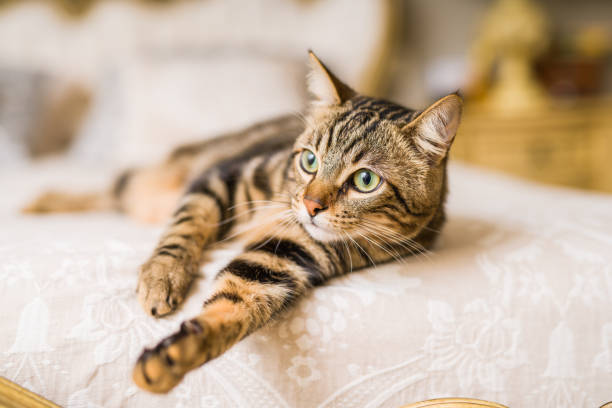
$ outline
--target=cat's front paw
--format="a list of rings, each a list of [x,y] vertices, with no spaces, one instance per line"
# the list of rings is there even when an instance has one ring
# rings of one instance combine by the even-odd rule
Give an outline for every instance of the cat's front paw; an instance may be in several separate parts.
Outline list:
[[[194,276],[182,265],[173,259],[172,261],[152,260],[146,263],[141,267],[137,291],[140,304],[146,312],[155,317],[163,316],[173,312],[184,299]]]
[[[133,381],[141,388],[151,392],[160,393],[166,393],[178,384],[189,370],[196,368],[206,361],[207,355],[201,351],[205,343],[206,331],[196,319],[182,323],[180,331],[164,339],[154,349],[145,349],[138,360],[133,371]]]

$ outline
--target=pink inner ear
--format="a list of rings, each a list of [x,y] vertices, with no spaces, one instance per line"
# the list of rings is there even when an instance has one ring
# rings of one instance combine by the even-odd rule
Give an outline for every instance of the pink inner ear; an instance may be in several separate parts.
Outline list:
[[[462,101],[459,96],[453,94],[443,98],[434,104],[430,109],[430,113],[436,115],[434,120],[438,120],[442,126],[440,126],[440,136],[446,144],[450,144],[454,138],[459,125],[462,111]]]
[[[446,112],[447,115],[450,115],[450,118],[447,118],[447,122],[444,127],[445,133],[444,137],[447,142],[449,142],[453,140],[458,128],[460,120],[461,113],[460,106],[458,110],[455,106],[450,112]]]
[[[416,134],[415,141],[420,150],[431,157],[444,158],[453,140],[459,124],[462,110],[462,101],[458,95],[450,95],[443,98],[435,103],[405,128],[416,128]]]

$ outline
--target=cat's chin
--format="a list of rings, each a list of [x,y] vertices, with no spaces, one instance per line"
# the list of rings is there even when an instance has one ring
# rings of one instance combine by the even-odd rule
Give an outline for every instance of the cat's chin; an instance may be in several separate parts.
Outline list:
[[[323,228],[318,226],[311,223],[303,223],[304,227],[311,237],[318,241],[323,242],[327,242],[336,241],[340,239],[338,234],[331,232]]]

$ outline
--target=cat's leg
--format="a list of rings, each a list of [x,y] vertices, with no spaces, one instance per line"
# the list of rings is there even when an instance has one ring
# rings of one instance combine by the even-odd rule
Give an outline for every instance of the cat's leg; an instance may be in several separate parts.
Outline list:
[[[151,257],[140,269],[138,287],[138,298],[144,310],[154,316],[161,316],[171,312],[182,302],[192,282],[197,275],[203,251],[205,247],[216,240],[218,233],[223,210],[217,198],[212,194],[190,193],[183,199],[181,207],[175,212],[169,226],[163,235]]]
[[[40,195],[22,208],[22,212],[28,214],[38,214],[105,211],[120,211],[133,218],[146,223],[159,223],[169,219],[180,198],[187,180],[188,168],[182,165],[170,164],[165,164],[124,171],[116,178],[110,189],[83,193],[75,193],[58,190],[52,190]]]
[[[165,222],[171,217],[184,191],[188,178],[188,167],[177,164],[165,163],[160,165],[152,166],[123,173],[114,184],[112,193],[116,203],[116,208],[132,218],[145,223],[157,224]]]
[[[272,189],[267,183],[271,179],[280,184],[283,167],[290,165],[290,154],[286,151],[281,151],[243,161],[231,160],[219,163],[203,172],[191,185],[182,206],[175,213],[170,226],[160,241],[153,255],[141,269],[138,293],[140,301],[146,312],[154,316],[160,316],[172,312],[183,299],[198,270],[204,249],[209,245],[226,236],[233,226],[251,221],[257,207],[252,203],[267,200],[269,207],[288,209],[288,203],[283,201],[271,201]],[[269,175],[268,165],[278,170],[266,180],[253,180],[259,169]]]
[[[323,246],[308,246],[308,242],[287,239],[267,240],[255,245],[235,259],[217,275],[212,296],[205,302],[202,312],[195,318],[183,323],[179,331],[163,340],[153,350],[145,350],[136,364],[133,375],[134,380],[140,387],[153,392],[166,392],[176,385],[187,372],[218,356],[249,334],[265,325],[290,306],[311,287],[323,283],[337,268],[337,259]]]

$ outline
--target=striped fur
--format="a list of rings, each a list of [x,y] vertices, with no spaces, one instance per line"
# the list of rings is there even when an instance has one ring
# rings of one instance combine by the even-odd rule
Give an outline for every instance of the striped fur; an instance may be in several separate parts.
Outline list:
[[[154,392],[165,392],[175,386],[187,372],[218,356],[238,341],[283,313],[310,289],[338,275],[428,250],[433,244],[444,221],[443,205],[446,194],[446,156],[457,127],[461,111],[461,99],[454,94],[444,98],[423,112],[418,112],[384,100],[359,95],[343,84],[312,54],[314,70],[309,80],[316,100],[298,132],[269,133],[267,138],[249,141],[249,132],[272,126],[273,121],[248,130],[240,137],[240,148],[225,138],[177,150],[171,159],[188,156],[190,160],[205,152],[235,150],[231,156],[218,159],[194,179],[154,254],[141,270],[139,296],[145,310],[156,316],[171,312],[181,301],[196,273],[203,251],[213,243],[231,237],[240,237],[246,248],[217,275],[212,296],[205,303],[200,315],[182,325],[180,331],[165,339],[154,350],[145,350],[134,369],[134,379],[139,386]],[[351,176],[362,167],[382,176],[381,186],[370,193],[359,192],[351,183]],[[305,148],[316,156],[320,165],[314,174],[306,172],[299,164]],[[305,204],[309,199],[320,211],[310,214]],[[291,123],[290,117],[277,122]]]
[[[278,118],[220,138],[179,148],[159,167],[128,171],[118,179],[107,198],[115,208],[140,217],[154,207],[159,192],[163,191],[168,202],[175,202],[183,185],[187,190],[172,212],[164,206],[162,213],[172,213],[171,219],[153,254],[139,272],[138,298],[145,311],[154,316],[162,316],[175,310],[182,302],[201,265],[203,253],[215,243],[233,238],[244,242],[244,251],[229,263],[216,277],[211,297],[205,301],[201,313],[183,324],[178,332],[163,340],[153,350],[145,350],[135,366],[133,377],[138,386],[154,392],[166,392],[176,385],[187,372],[218,356],[234,344],[279,316],[311,289],[336,276],[426,251],[432,246],[444,222],[444,202],[446,194],[446,157],[460,118],[462,100],[456,95],[448,95],[421,113],[387,101],[357,94],[333,75],[312,53],[313,70],[310,81],[315,99],[307,116],[302,119],[292,116]],[[380,184],[369,193],[360,192],[351,180],[359,169],[370,170],[382,178]],[[311,151],[318,161],[317,171],[308,173],[299,163],[305,150]]]

